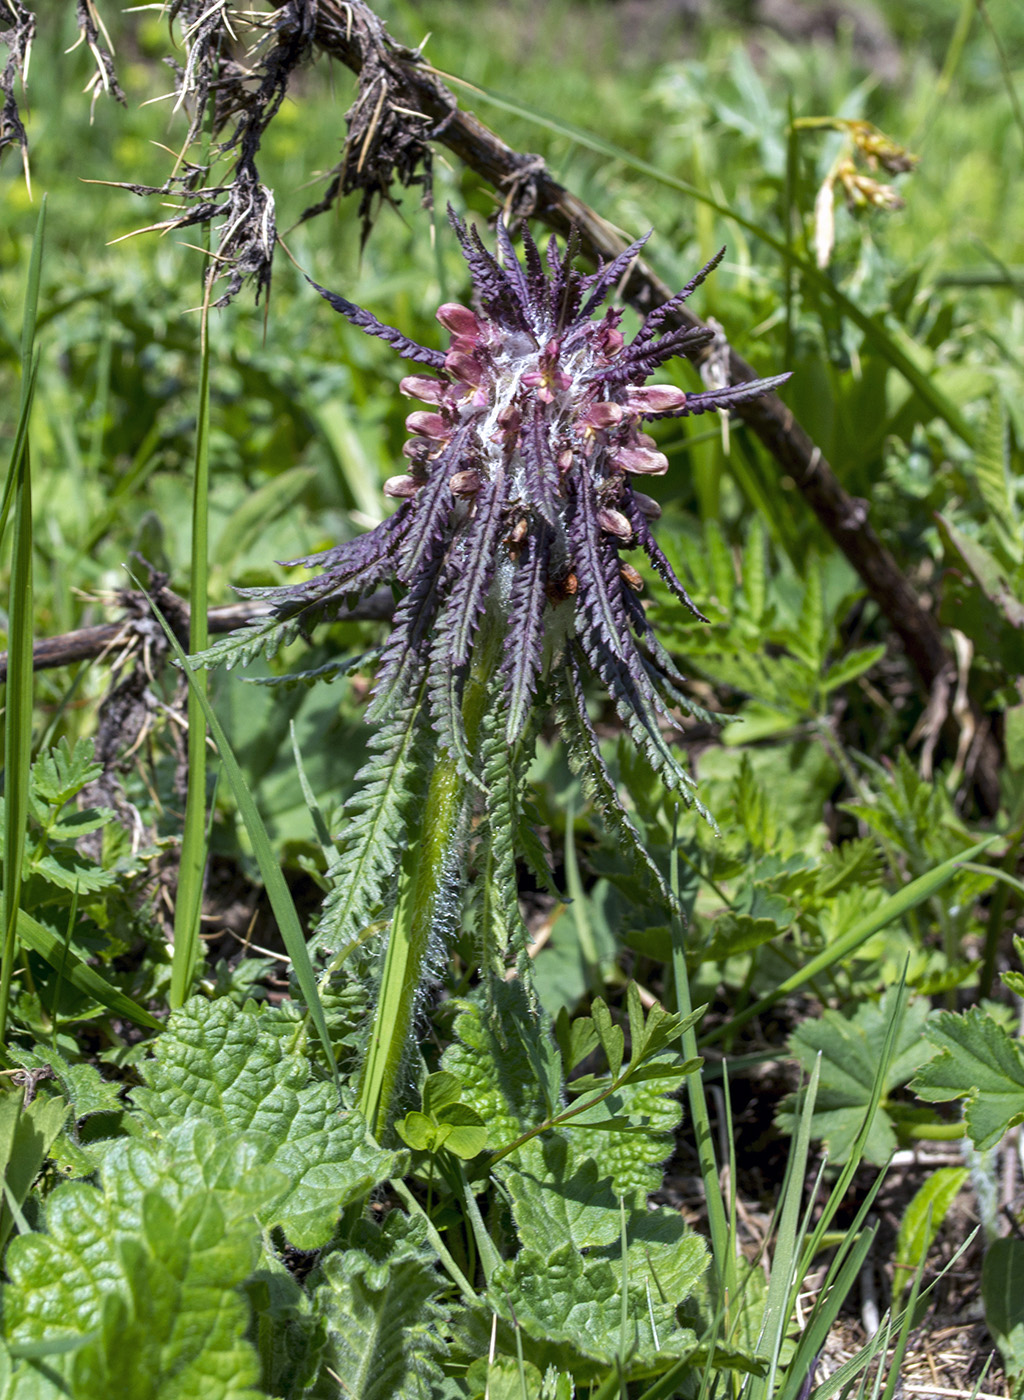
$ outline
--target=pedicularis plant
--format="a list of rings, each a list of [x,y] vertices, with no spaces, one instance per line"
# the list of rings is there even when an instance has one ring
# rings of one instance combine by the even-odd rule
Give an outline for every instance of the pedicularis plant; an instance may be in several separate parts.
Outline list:
[[[274,603],[274,617],[242,640],[218,645],[204,659],[269,652],[383,582],[403,589],[366,713],[379,727],[346,832],[317,942],[341,957],[384,906],[394,906],[359,1106],[379,1134],[387,1127],[428,952],[443,949],[458,917],[467,859],[473,854],[481,969],[499,975],[517,946],[516,835],[526,855],[543,864],[523,821],[523,787],[536,731],[550,707],[576,765],[637,860],[657,875],[608,775],[585,703],[587,679],[600,683],[644,757],[669,789],[691,801],[693,784],[661,730],[675,708],[696,712],[673,663],[649,625],[640,597],[644,581],[624,553],[640,550],[684,606],[701,616],[650,531],[660,508],[633,483],[669,468],[643,422],[721,410],[777,386],[786,375],[693,394],[647,381],[666,361],[711,339],[709,330],[663,330],[672,307],[687,299],[722,257],[715,258],[673,299],[650,313],[630,343],[622,336],[620,309],[599,310],[645,244],[642,238],[590,276],[575,270],[575,239],[562,252],[553,238],[543,257],[524,226],[522,263],[499,220],[495,258],[475,230],[451,216],[474,283],[476,308],[445,303],[436,316],[452,338],[448,351],[419,345],[338,295],[318,288],[337,311],[426,370],[403,379],[402,393],[427,405],[408,414],[407,471],[389,478],[383,491],[402,503],[377,529],[322,554],[295,561],[320,571],[309,581],[256,593]]]

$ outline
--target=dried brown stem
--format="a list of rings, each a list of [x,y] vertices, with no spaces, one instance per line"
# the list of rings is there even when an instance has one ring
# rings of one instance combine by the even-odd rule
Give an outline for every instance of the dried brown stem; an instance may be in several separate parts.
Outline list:
[[[147,627],[158,627],[152,616],[138,616],[133,608],[131,615],[116,623],[96,625],[53,637],[38,640],[33,646],[33,666],[35,670],[53,669],[112,654]],[[241,628],[271,614],[268,606],[240,603],[211,608],[207,625],[211,634],[224,634]],[[393,610],[393,595],[386,589],[375,593],[339,613],[339,620],[386,620]],[[188,606],[177,599],[174,615],[175,628],[184,644],[188,634]],[[7,674],[7,652],[0,654],[0,683],[6,682]],[[166,613],[169,595],[165,589],[158,601]]]

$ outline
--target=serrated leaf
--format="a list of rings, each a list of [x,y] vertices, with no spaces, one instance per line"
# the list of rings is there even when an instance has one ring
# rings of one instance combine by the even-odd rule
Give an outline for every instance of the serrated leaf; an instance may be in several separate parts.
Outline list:
[[[663,1184],[661,1166],[672,1153],[675,1133],[682,1119],[682,1105],[672,1095],[681,1086],[687,1070],[674,1053],[660,1066],[656,1060],[650,1065],[670,1072],[655,1078],[631,1080],[601,1103],[586,1111],[572,1122],[581,1125],[595,1125],[609,1119],[625,1117],[636,1131],[628,1133],[615,1133],[589,1145],[603,1174],[609,1175],[615,1194],[637,1205]]]
[[[570,1017],[568,1010],[563,1006],[559,1011],[555,1024],[555,1034],[562,1056],[564,1074],[568,1075],[597,1047],[599,1040],[592,1018],[586,1016]]]
[[[89,808],[81,811],[71,811],[53,820],[46,820],[49,839],[75,841],[83,836],[100,829],[115,819],[115,813],[110,808]]]
[[[836,688],[848,684],[871,669],[884,655],[886,649],[884,643],[873,647],[859,649],[848,653],[827,670],[821,680],[821,693],[826,695]]]
[[[124,1106],[121,1095],[124,1086],[119,1081],[104,1081],[95,1065],[86,1062],[71,1063],[53,1049],[40,1043],[31,1051],[17,1053],[17,1060],[24,1067],[30,1069],[46,1064],[53,1070],[54,1078],[71,1109],[73,1120],[78,1122],[89,1116],[99,1113],[119,1112]]]
[[[878,1047],[882,1044],[898,997],[894,988],[877,1004],[862,1004],[851,1018],[832,1010],[826,1011],[818,1022],[805,1021],[789,1040],[790,1052],[808,1073],[821,1055],[820,1079],[811,1128],[812,1136],[825,1140],[831,1162],[842,1163],[847,1159],[862,1126],[870,1101],[878,1064]],[[908,1080],[932,1053],[923,1031],[931,1010],[923,998],[908,1007],[895,1043],[881,1103],[875,1115],[864,1148],[865,1160],[882,1167],[897,1146],[896,1134],[885,1106],[885,1095]],[[793,1098],[789,1095],[776,1119],[786,1133],[795,1129]]]
[[[314,1079],[310,1063],[298,1049],[300,1022],[289,1011],[250,1003],[238,1010],[226,997],[210,1003],[196,996],[172,1017],[164,1034],[154,1043],[154,1056],[142,1067],[147,1086],[132,1092],[144,1124],[158,1135],[167,1123],[201,1118],[229,1138],[253,1130],[263,1135],[266,1147],[264,1166],[282,1172],[289,1185],[261,1214],[262,1224],[280,1226],[295,1246],[313,1249],[328,1240],[340,1209],[365,1195],[394,1169],[394,1155],[377,1147],[368,1137],[363,1119],[355,1112],[339,1113],[333,1085]]]
[[[466,1378],[472,1400],[522,1400],[523,1395],[538,1397],[542,1400],[548,1393],[544,1388],[544,1380],[539,1369],[530,1362],[524,1360],[521,1367],[518,1358],[499,1355],[491,1361],[484,1357],[477,1358],[469,1367]],[[570,1387],[564,1391],[566,1400],[571,1400],[572,1391]]]
[[[257,1261],[259,1238],[251,1210],[266,1192],[281,1189],[273,1175],[262,1188],[253,1176],[258,1156],[251,1143],[220,1141],[211,1127],[195,1122],[173,1130],[165,1144],[119,1141],[102,1164],[100,1189],[80,1181],[56,1188],[46,1204],[46,1231],[17,1238],[7,1251],[6,1266],[10,1282],[2,1291],[5,1334],[14,1344],[85,1338],[83,1345],[61,1357],[49,1350],[47,1368],[67,1378],[51,1394],[73,1394],[77,1400],[173,1400],[200,1394],[213,1400],[257,1400],[258,1362],[246,1335],[250,1310],[237,1290]]]
[[[496,1146],[514,1140],[525,1130],[545,1120],[546,1104],[543,1093],[535,1082],[532,1063],[523,1043],[525,1034],[541,1034],[520,982],[499,982],[492,991],[493,1005],[486,1018],[478,1004],[468,1002],[454,1024],[458,1040],[447,1048],[442,1058],[442,1067],[454,1073],[463,1085],[462,1100],[473,1108],[488,1127],[491,1145]]]
[[[596,1371],[585,1362],[613,1365],[620,1351],[622,1316],[622,1268],[617,1244],[598,1253],[583,1254],[567,1244],[545,1256],[527,1249],[497,1269],[488,1295],[495,1314],[507,1320],[511,1307],[525,1336],[543,1347],[571,1347],[584,1363],[573,1368],[579,1380]],[[629,1281],[628,1320],[631,1354],[622,1358],[627,1374],[689,1353],[697,1343],[692,1330],[678,1326],[676,1308],[692,1291],[707,1264],[706,1246],[696,1235],[688,1233],[676,1215],[679,1234],[673,1243],[631,1238],[627,1259]]]
[[[745,914],[726,913],[715,919],[711,931],[711,938],[702,953],[703,959],[709,962],[721,962],[740,953],[749,951],[771,941],[782,932],[777,921],[772,918],[755,918]]]
[[[80,894],[90,894],[109,887],[116,883],[120,877],[116,871],[104,869],[72,848],[68,847],[52,847],[32,860],[31,871],[59,888],[73,892],[77,889]]]
[[[443,1378],[439,1362],[444,1350],[436,1323],[442,1312],[435,1300],[442,1286],[431,1251],[425,1250],[416,1227],[398,1212],[392,1212],[382,1229],[362,1221],[355,1234],[352,1247],[327,1253],[312,1281],[315,1310],[326,1320],[328,1333],[321,1376],[308,1394],[318,1400],[337,1400],[337,1377],[344,1377],[345,1394],[355,1400],[420,1400],[435,1393]]]
[[[912,1283],[913,1275],[936,1237],[953,1202],[970,1175],[968,1168],[940,1168],[933,1172],[915,1194],[906,1209],[901,1222],[894,1253],[895,1276],[893,1290],[893,1305],[896,1309],[904,1292]]]
[[[6,1241],[14,1223],[15,1211],[11,1208],[23,1205],[67,1117],[67,1108],[61,1099],[40,1096],[25,1106],[21,1088],[0,1094],[0,1177],[5,1187],[0,1203],[0,1249]]]
[[[32,766],[32,786],[35,793],[54,807],[62,806],[102,773],[102,766],[95,761],[92,739],[80,740],[73,745],[63,736],[56,747],[42,754]]]
[[[931,1103],[966,1098],[965,1119],[968,1132],[978,1151],[993,1147],[1011,1127],[1024,1121],[1024,1055],[1020,1045],[984,1010],[975,1006],[962,1015],[943,1011],[928,1029],[928,1038],[941,1052],[923,1068],[911,1086],[917,1096]]]
[[[592,1020],[603,1050],[608,1061],[612,1076],[617,1077],[621,1069],[624,1056],[625,1038],[621,1027],[613,1023],[610,1012],[602,997],[595,997],[591,1008]]]
[[[602,1174],[595,1159],[577,1154],[570,1138],[562,1134],[552,1134],[528,1154],[528,1170],[510,1172],[505,1179],[521,1244],[545,1255],[567,1242],[579,1249],[613,1244],[620,1236],[620,1207],[607,1174]]]

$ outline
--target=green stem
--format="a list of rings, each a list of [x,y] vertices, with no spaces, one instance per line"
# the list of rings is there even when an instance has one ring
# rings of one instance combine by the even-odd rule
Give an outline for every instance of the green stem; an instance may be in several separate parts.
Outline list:
[[[707,1207],[712,1249],[712,1263],[721,1302],[726,1288],[732,1291],[734,1264],[730,1243],[730,1233],[722,1197],[719,1173],[715,1155],[711,1125],[700,1072],[687,1077],[687,1093]],[[691,1017],[692,1009],[685,945],[685,930],[681,916],[674,909],[670,913],[673,970],[676,993],[676,1010],[686,1018]],[[677,815],[673,823],[673,838],[670,859],[670,887],[679,908],[678,858],[679,854],[678,821]],[[698,1058],[696,1035],[692,1025],[682,1033],[681,1044],[684,1061]]]
[[[204,670],[193,673],[194,685],[190,685],[187,703],[188,732],[187,737],[188,781],[176,904],[170,1003],[171,1009],[181,1007],[191,989],[199,956],[202,895],[207,852],[206,825],[207,728],[201,700],[207,695],[208,673]],[[202,320],[195,465],[192,500],[189,651],[193,656],[208,646],[208,529],[210,400],[209,289],[208,285]]]
[[[467,799],[467,779],[450,753],[442,753],[434,770],[418,829],[411,830],[401,864],[398,897],[390,933],[367,1058],[360,1089],[359,1107],[373,1133],[380,1139],[388,1129],[392,1102],[411,1033],[425,957],[438,919],[439,901],[450,885],[452,865],[457,861]],[[463,698],[463,721],[469,752],[474,753],[490,690],[490,682],[501,653],[502,631],[490,607],[478,632],[473,664]]]

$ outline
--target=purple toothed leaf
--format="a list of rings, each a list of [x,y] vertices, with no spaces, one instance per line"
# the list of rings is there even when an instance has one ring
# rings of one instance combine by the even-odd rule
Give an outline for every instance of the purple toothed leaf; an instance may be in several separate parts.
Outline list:
[[[699,415],[712,410],[727,410],[736,404],[775,390],[789,379],[789,373],[768,378],[743,382],[739,384],[688,395],[686,410],[689,415]]]
[[[671,565],[653,536],[646,518],[638,506],[633,492],[629,491],[625,498],[626,512],[633,526],[636,539],[659,575],[674,596],[688,608],[695,617],[704,622],[710,621],[698,608],[675,573]]]
[[[542,525],[527,536],[513,574],[508,604],[508,628],[505,638],[502,669],[505,682],[508,711],[506,723],[506,740],[511,747],[522,735],[540,678],[543,654],[545,614],[547,607],[547,570],[550,551],[550,532]]]
[[[360,329],[387,342],[402,358],[426,364],[437,370],[444,369],[444,353],[420,345],[405,336],[397,330],[382,323],[368,311],[347,300],[343,297],[322,287],[310,279],[306,279],[332,307]]]
[[[649,233],[634,241],[631,245],[592,276],[583,280],[584,287],[588,290],[593,286],[593,291],[581,308],[579,313],[580,321],[590,317],[594,311],[607,297],[625,275],[648,241],[651,235]]]
[[[654,309],[647,316],[632,344],[636,349],[649,343],[664,323],[668,316],[681,306],[718,266],[724,257],[726,250],[724,245],[686,285],[682,290]]]

